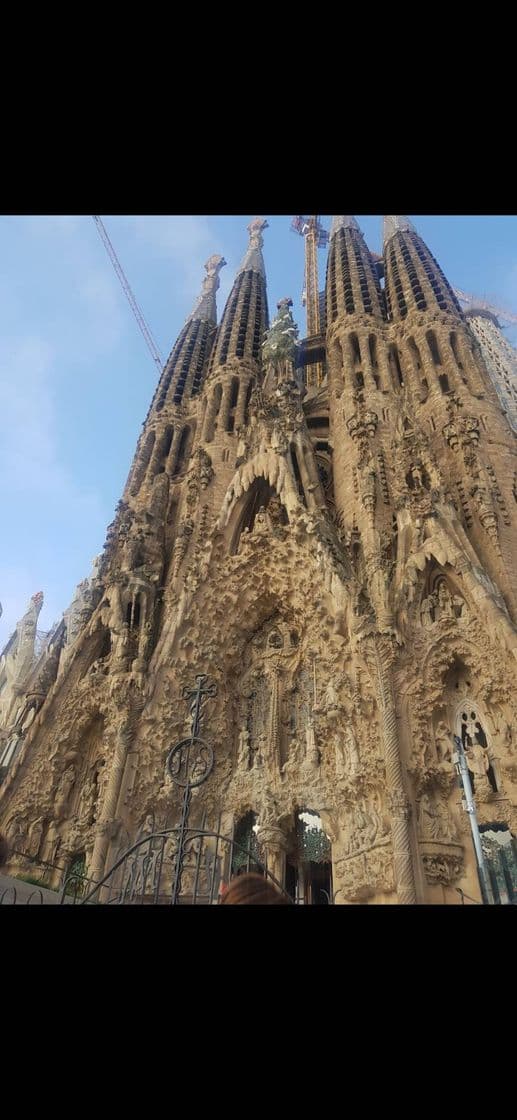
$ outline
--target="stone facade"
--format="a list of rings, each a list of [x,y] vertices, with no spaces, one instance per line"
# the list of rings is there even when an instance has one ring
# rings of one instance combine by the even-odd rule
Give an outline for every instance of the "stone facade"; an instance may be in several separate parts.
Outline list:
[[[260,219],[250,225],[250,243],[217,328],[214,299],[223,258],[210,258],[203,291],[164,368],[102,556],[47,646],[40,665],[18,687],[18,702],[5,717],[4,736],[35,701],[0,786],[0,829],[10,840],[14,872],[30,857],[61,869],[84,853],[88,874],[97,880],[110,866],[115,853],[135,840],[149,816],[163,828],[177,822],[180,801],[165,769],[166,755],[187,729],[181,691],[202,671],[218,685],[204,729],[216,752],[212,777],[193,794],[192,814],[228,831],[255,813],[258,839],[277,878],[300,873],[294,839],[301,813],[316,815],[329,844],[335,903],[458,903],[458,887],[474,899],[481,898],[473,848],[451,757],[452,733],[461,734],[468,749],[479,819],[517,829],[516,705],[512,688],[517,654],[516,502],[515,436],[504,414],[478,345],[439,266],[407,219],[386,218],[383,285],[355,218],[341,215],[333,221],[327,267],[323,383],[307,394],[288,300],[280,301],[277,318],[269,329]]]

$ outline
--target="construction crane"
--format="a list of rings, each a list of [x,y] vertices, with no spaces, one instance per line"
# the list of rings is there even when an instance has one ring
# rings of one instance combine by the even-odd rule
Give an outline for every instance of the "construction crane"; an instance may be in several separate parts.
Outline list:
[[[517,324],[517,316],[511,312],[500,308],[489,302],[474,295],[465,293],[455,287],[454,292],[460,303],[466,304],[471,308],[482,309],[494,315],[500,320],[508,325],[513,325]]]
[[[92,216],[124,291],[155,364],[161,374],[164,365],[164,361],[134,296],[100,216]]]

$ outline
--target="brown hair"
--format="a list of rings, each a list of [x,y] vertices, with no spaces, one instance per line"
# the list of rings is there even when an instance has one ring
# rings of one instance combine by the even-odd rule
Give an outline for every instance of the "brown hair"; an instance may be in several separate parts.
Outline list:
[[[257,873],[251,872],[233,878],[219,904],[256,905],[289,905],[291,900],[263,876]]]

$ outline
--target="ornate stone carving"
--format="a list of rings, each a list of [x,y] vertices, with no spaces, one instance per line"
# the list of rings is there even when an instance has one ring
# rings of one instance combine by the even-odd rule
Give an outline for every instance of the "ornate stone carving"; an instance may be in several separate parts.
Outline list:
[[[393,857],[390,842],[386,839],[383,843],[369,850],[348,858],[337,858],[334,864],[335,892],[335,902],[352,902],[363,903],[374,897],[377,893],[388,894],[394,891]]]
[[[421,854],[427,881],[433,885],[439,884],[449,886],[458,880],[464,872],[464,848],[458,844],[430,842],[420,844]]]

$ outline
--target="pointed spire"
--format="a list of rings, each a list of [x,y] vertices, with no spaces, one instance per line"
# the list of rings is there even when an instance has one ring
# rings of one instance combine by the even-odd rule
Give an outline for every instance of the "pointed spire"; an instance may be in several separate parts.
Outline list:
[[[333,216],[330,234],[331,238],[335,236],[340,229],[345,229],[349,228],[361,232],[360,228],[354,216],[350,216]]]
[[[267,220],[260,218],[256,218],[247,226],[250,236],[250,242],[247,251],[239,268],[237,271],[236,276],[243,272],[248,271],[258,272],[261,276],[265,278],[265,268],[261,250],[263,245],[262,231],[268,227]]]
[[[384,231],[383,242],[384,246],[398,231],[417,233],[416,229],[409,219],[405,216],[384,216]]]
[[[223,256],[216,255],[212,255],[204,265],[207,275],[203,280],[202,291],[190,315],[188,316],[186,321],[193,320],[206,320],[210,322],[216,323],[216,301],[215,296],[220,284],[219,272],[227,263]]]

